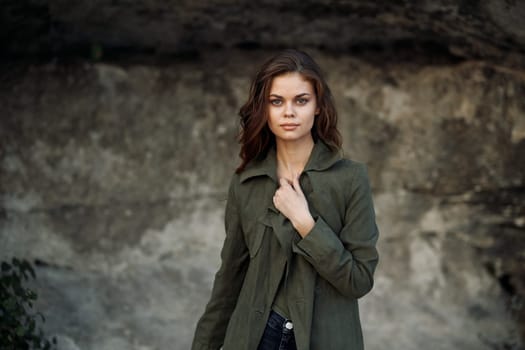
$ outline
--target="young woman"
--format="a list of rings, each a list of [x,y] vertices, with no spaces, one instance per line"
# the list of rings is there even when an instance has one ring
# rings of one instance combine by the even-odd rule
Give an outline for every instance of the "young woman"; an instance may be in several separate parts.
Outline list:
[[[340,156],[341,138],[336,126],[337,116],[331,93],[317,64],[305,52],[286,50],[269,59],[260,69],[252,83],[248,100],[240,111],[242,129],[240,137],[242,162],[231,180],[225,215],[226,236],[221,254],[222,264],[216,275],[211,298],[197,326],[192,349],[258,350],[281,349],[320,350],[353,350],[364,349],[357,300],[372,289],[374,271],[378,261],[376,246],[378,233],[369,183],[365,165]]]

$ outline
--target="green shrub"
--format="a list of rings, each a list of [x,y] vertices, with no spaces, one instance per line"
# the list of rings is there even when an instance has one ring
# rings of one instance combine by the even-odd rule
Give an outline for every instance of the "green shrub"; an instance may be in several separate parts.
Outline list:
[[[0,350],[51,349],[55,348],[56,342],[55,338],[50,341],[46,339],[41,328],[37,323],[37,318],[40,318],[42,322],[46,322],[44,316],[39,312],[33,311],[33,304],[37,297],[37,293],[23,286],[23,282],[36,277],[34,270],[28,261],[12,258],[11,263],[4,261],[1,262],[0,280]]]

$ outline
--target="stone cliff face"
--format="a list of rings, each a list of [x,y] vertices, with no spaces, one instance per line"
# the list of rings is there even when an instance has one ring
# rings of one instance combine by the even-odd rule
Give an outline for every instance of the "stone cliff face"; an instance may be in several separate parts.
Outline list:
[[[167,1],[161,0],[137,1],[115,0],[78,1],[50,0],[5,0],[0,15],[3,26],[0,37],[7,52],[13,55],[44,54],[85,51],[94,45],[131,52],[141,52],[149,54],[173,54],[219,48],[242,48],[311,47],[341,52],[350,52],[363,47],[385,48],[398,45],[413,47],[438,47],[457,56],[485,58],[523,67],[525,50],[525,27],[522,22],[525,12],[525,3],[517,0],[497,0],[475,1],[471,0],[403,1],[328,0],[316,1],[287,1],[265,0],[256,2],[223,0],[217,1]]]
[[[380,231],[380,262],[373,291],[360,302],[367,349],[446,349],[522,349],[525,326],[525,89],[523,3],[511,1],[444,1],[395,4],[357,1],[318,2],[284,5],[265,0],[257,7],[226,2],[172,5],[168,2],[85,1],[75,5],[62,1],[7,1],[1,12],[5,53],[0,72],[0,260],[14,255],[38,262],[36,288],[40,296],[38,306],[47,317],[46,330],[58,336],[61,349],[187,349],[197,320],[208,297],[223,238],[222,220],[228,180],[238,162],[235,138],[238,128],[237,110],[246,98],[249,81],[256,67],[278,47],[299,46],[309,51],[323,67],[337,103],[346,156],[368,164]],[[99,50],[92,61],[80,56],[90,47]]]
[[[50,331],[60,335],[62,343],[82,349],[169,348],[187,349],[194,325],[207,299],[222,240],[222,217],[226,186],[236,163],[237,107],[244,101],[252,69],[268,52],[230,51],[210,54],[198,61],[162,67],[106,64],[40,65],[13,69],[2,85],[2,194],[3,214],[1,222],[2,256],[23,256],[40,262],[38,287]],[[312,52],[326,71],[339,108],[347,157],[368,163],[381,233],[380,247],[381,259],[374,291],[361,302],[368,349],[382,349],[387,341],[394,348],[418,349],[422,346],[447,349],[517,348],[523,314],[524,280],[523,260],[524,202],[524,102],[525,79],[522,72],[477,62],[452,65],[387,64],[378,66],[359,59]]]

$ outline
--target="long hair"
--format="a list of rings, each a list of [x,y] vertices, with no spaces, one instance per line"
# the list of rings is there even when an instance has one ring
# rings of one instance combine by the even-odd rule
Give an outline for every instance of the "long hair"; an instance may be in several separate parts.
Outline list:
[[[275,138],[268,125],[268,111],[269,95],[272,83],[274,77],[287,73],[295,72],[299,73],[312,84],[316,95],[316,100],[319,114],[315,116],[314,124],[312,128],[312,135],[314,141],[321,140],[333,151],[339,150],[341,146],[341,136],[337,128],[337,114],[331,92],[322,75],[321,70],[315,61],[307,54],[301,51],[289,49],[281,52],[265,62],[256,74],[251,85],[247,102],[241,107],[239,112],[241,129],[239,135],[239,142],[241,146],[240,156],[242,161],[236,172],[241,173],[250,161],[263,159],[267,154],[269,149],[275,145]]]

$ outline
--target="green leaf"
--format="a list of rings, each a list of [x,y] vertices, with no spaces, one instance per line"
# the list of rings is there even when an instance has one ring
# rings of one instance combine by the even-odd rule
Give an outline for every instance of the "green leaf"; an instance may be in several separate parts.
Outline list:
[[[36,278],[36,275],[31,265],[27,260],[23,260],[21,263],[20,268],[21,273],[28,279],[28,275],[27,277],[26,272],[29,272],[33,278]]]
[[[3,308],[4,307],[9,311],[11,311],[15,309],[16,307],[16,299],[12,297],[11,297],[2,302]]]
[[[13,290],[16,296],[23,300],[25,300],[26,294],[24,288],[22,288],[20,284],[13,286]]]
[[[26,291],[26,295],[29,300],[35,300],[37,299],[37,295],[34,291],[27,289]]]
[[[28,328],[29,333],[33,333],[36,327],[36,323],[34,319],[30,319],[29,324],[29,330]]]
[[[22,337],[25,333],[25,329],[21,326],[20,326],[16,328],[16,334],[18,337]]]
[[[8,287],[12,285],[12,276],[10,275],[6,275],[1,278],[2,283],[2,286],[7,289]]]
[[[34,280],[36,277],[36,273],[32,266],[31,266],[28,262],[27,267],[33,278]]]
[[[13,287],[17,286],[21,286],[21,283],[20,276],[15,273],[15,271],[13,271],[10,276],[10,285]]]
[[[45,323],[45,318],[43,314],[39,312],[33,312],[34,302],[38,296],[36,292],[26,287],[24,281],[37,277],[30,262],[24,259],[19,259],[14,257],[11,264],[8,262],[0,262],[0,350],[31,349],[39,350],[46,349],[55,349],[51,342],[44,337],[44,333],[42,329],[37,326],[40,324],[38,317]],[[53,337],[53,344],[56,344],[56,339]]]
[[[3,261],[1,264],[1,270],[2,272],[6,272],[10,270],[11,268],[11,267],[7,262]]]

